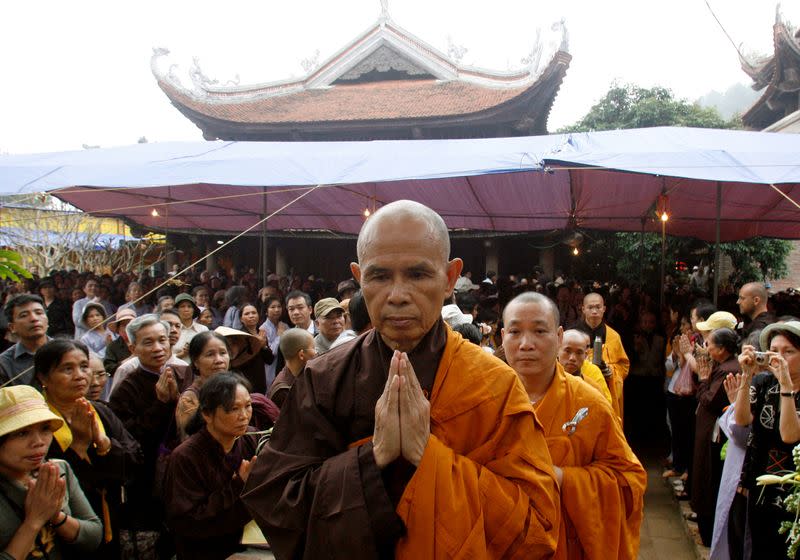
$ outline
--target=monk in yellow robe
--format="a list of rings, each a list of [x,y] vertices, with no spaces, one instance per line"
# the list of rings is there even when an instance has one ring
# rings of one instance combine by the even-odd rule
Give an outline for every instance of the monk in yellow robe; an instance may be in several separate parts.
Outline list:
[[[603,297],[597,293],[587,293],[584,298],[581,310],[583,315],[583,319],[577,323],[576,328],[589,334],[591,347],[588,353],[588,360],[594,361],[593,345],[598,336],[602,342],[602,362],[607,370],[603,372],[606,377],[606,382],[610,390],[612,398],[612,406],[620,421],[624,418],[623,385],[630,368],[630,361],[623,347],[620,335],[603,321],[606,309]]]
[[[562,515],[556,558],[568,560],[579,559],[637,559],[639,544],[639,534],[643,513],[643,502],[646,485],[646,473],[626,442],[621,426],[608,403],[599,392],[579,378],[568,374],[556,359],[563,333],[559,324],[558,311],[553,302],[541,294],[529,292],[519,295],[510,302],[504,311],[503,344],[509,364],[517,371],[535,408],[538,420],[542,422],[560,486]]]
[[[287,396],[271,438],[258,457],[245,487],[242,499],[268,539],[277,558],[406,558],[410,560],[445,558],[551,558],[558,542],[560,515],[558,488],[544,436],[525,391],[512,369],[454,333],[441,319],[441,303],[452,292],[462,266],[460,259],[449,260],[449,240],[446,226],[439,215],[420,204],[404,201],[386,205],[368,219],[358,237],[358,263],[350,266],[361,286],[374,329],[307,363]]]
[[[612,403],[611,394],[600,369],[586,359],[589,345],[589,337],[585,332],[574,329],[564,331],[561,345],[558,352],[558,361],[567,373],[581,378],[600,392],[611,406]]]

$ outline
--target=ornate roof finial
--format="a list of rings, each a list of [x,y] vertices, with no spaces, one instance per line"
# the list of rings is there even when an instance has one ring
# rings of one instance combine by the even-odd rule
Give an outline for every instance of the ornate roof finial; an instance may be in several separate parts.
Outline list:
[[[379,19],[382,21],[386,21],[390,19],[389,8],[388,4],[390,0],[380,0],[381,8],[381,14]]]

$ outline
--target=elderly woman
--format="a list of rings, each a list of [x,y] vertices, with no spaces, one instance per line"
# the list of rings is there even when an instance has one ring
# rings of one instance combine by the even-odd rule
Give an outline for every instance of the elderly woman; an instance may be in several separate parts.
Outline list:
[[[697,360],[699,384],[696,395],[698,403],[695,422],[695,438],[692,468],[691,503],[692,508],[697,515],[698,529],[704,545],[709,546],[712,540],[714,516],[722,469],[720,454],[722,442],[714,437],[716,423],[729,403],[723,384],[726,376],[740,372],[736,355],[738,348],[738,337],[732,329],[722,328],[712,331],[706,341],[707,356]]]
[[[102,534],[102,524],[93,511],[68,463],[59,460],[49,461],[44,460],[54,432],[62,427],[64,421],[51,411],[40,394],[31,386],[19,385],[0,389],[0,551],[0,558],[12,560],[46,558],[53,560],[69,557],[84,557],[99,546]]]
[[[237,374],[223,373],[214,376],[203,385],[199,393],[199,409],[190,427],[195,433],[174,450],[170,456],[165,487],[165,500],[167,511],[167,521],[174,535],[178,559],[211,560],[227,558],[238,550],[244,527],[251,519],[239,497],[255,460],[255,437],[245,437],[252,414],[252,405],[247,382]]]
[[[42,346],[34,356],[35,371],[42,385],[47,403],[52,411],[65,422],[56,430],[48,452],[48,457],[62,459],[70,464],[92,507],[104,520],[104,543],[97,552],[97,558],[118,556],[118,537],[123,488],[134,475],[142,460],[140,447],[109,407],[101,402],[90,402],[84,397],[91,383],[90,357],[87,347],[75,340],[55,339]]]
[[[779,535],[778,530],[782,521],[792,521],[795,517],[784,510],[783,503],[791,489],[775,485],[760,488],[756,486],[756,478],[763,474],[782,475],[794,469],[792,454],[793,447],[800,441],[800,398],[800,321],[772,324],[763,329],[760,338],[761,348],[769,348],[765,361],[758,360],[753,346],[744,345],[739,358],[747,391],[740,391],[735,404],[735,422],[741,426],[753,426],[743,467],[741,485],[738,492],[747,498],[748,520],[752,541],[752,550],[761,558],[785,558],[787,545],[784,535]]]
[[[230,365],[230,350],[226,338],[218,333],[211,331],[207,331],[196,335],[188,344],[188,354],[194,374],[194,379],[191,385],[180,395],[176,409],[176,422],[181,441],[187,438],[185,429],[190,420],[194,417],[199,405],[199,394],[202,387],[212,376],[228,370]]]

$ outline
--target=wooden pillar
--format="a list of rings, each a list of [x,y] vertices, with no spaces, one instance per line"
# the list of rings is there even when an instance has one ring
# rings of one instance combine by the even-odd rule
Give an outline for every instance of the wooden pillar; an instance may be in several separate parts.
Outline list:
[[[484,268],[486,272],[493,271],[499,274],[499,253],[496,240],[489,240],[484,242],[485,252],[485,266]]]
[[[276,245],[275,250],[275,273],[281,276],[285,276],[288,272],[288,263],[287,263],[283,248],[279,245]]]

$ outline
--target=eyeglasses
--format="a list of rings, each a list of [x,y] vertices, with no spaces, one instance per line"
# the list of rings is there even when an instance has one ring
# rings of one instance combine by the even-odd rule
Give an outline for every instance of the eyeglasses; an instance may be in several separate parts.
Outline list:
[[[109,373],[105,371],[99,372],[92,372],[92,375],[95,380],[101,380],[105,378],[109,377]]]

